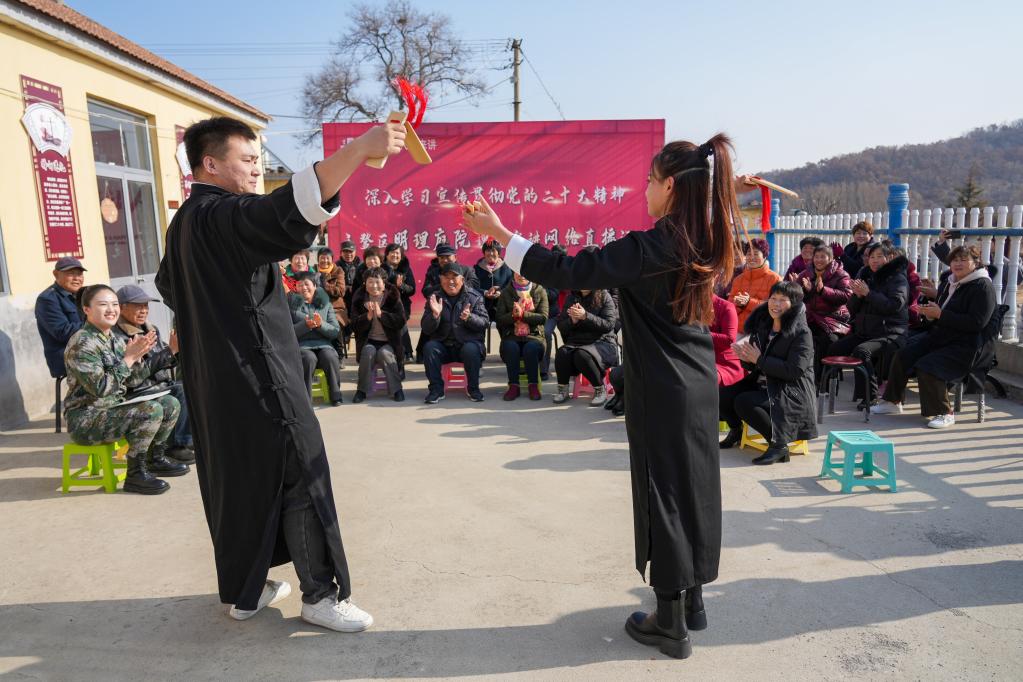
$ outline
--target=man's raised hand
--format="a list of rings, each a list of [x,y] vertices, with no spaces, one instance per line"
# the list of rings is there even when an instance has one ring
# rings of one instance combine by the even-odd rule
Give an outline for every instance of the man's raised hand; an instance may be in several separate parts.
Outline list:
[[[440,318],[443,309],[443,305],[436,295],[437,294],[431,294],[429,301],[429,307],[435,318]]]
[[[470,305],[466,304],[463,309],[460,315],[460,320],[464,322],[469,318],[471,311]]]
[[[385,123],[373,127],[357,139],[366,158],[381,158],[399,153],[405,146],[406,132],[403,124],[393,123]]]

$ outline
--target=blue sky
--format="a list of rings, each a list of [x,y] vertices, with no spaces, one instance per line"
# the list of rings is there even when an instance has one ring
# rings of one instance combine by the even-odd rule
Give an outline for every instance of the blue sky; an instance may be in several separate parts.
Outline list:
[[[469,41],[522,37],[524,52],[568,119],[666,118],[668,136],[701,142],[720,129],[734,136],[739,168],[749,172],[790,167],[871,146],[928,142],[958,135],[974,127],[1023,118],[1018,28],[1023,22],[1023,2],[874,1],[682,2],[601,2],[484,2],[415,0],[417,8],[451,15],[458,36]],[[326,60],[326,44],[346,30],[348,3],[324,0],[219,2],[125,3],[113,0],[68,0],[72,7],[269,113],[295,116],[303,77]],[[498,85],[477,107],[458,103],[426,115],[432,121],[512,120],[512,84]],[[309,127],[301,118],[277,118],[268,131],[268,145],[294,167],[321,157],[320,149],[301,146],[291,132]],[[528,65],[522,65],[523,120],[556,120],[561,116]],[[487,67],[510,62],[510,54],[495,48],[475,61],[483,79],[494,85],[511,73]],[[457,96],[432,93],[437,105]]]

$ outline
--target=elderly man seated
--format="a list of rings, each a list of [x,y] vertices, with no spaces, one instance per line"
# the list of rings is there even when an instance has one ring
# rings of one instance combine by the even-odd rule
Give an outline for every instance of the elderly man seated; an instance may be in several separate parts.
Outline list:
[[[178,349],[176,331],[172,329],[167,343],[163,340],[159,329],[154,325],[148,323],[149,302],[159,302],[137,285],[126,285],[116,292],[120,308],[120,316],[117,323],[112,329],[112,333],[123,338],[126,343],[133,338],[155,332],[155,343],[141,360],[148,369],[147,376],[138,382],[128,382],[126,399],[163,390],[169,390],[171,395],[179,402],[180,410],[174,428],[168,439],[165,455],[183,463],[190,464],[195,461],[192,438],[188,417],[187,404],[182,384],[174,379],[173,369],[177,364]]]
[[[84,322],[75,301],[75,295],[83,286],[85,269],[77,258],[65,257],[58,260],[53,271],[54,283],[36,297],[35,314],[38,330],[42,340],[45,359],[52,377],[59,378],[66,375],[64,352],[67,344],[72,335],[82,327]]]
[[[447,363],[460,362],[464,365],[470,399],[477,403],[485,400],[479,389],[479,375],[485,353],[484,334],[489,322],[482,294],[467,285],[464,267],[454,262],[448,262],[440,269],[440,292],[430,295],[421,323],[422,334],[428,339],[424,345],[424,362],[429,384],[429,390],[425,402],[433,405],[444,398],[444,385],[442,375],[442,366]]]
[[[340,387],[339,356],[332,344],[340,332],[340,327],[336,319],[333,307],[325,291],[317,287],[314,273],[307,272],[296,275],[296,292],[288,296],[295,331],[299,343],[307,388],[311,390],[313,378],[316,369],[323,370],[328,382],[330,404],[335,407],[343,403]]]

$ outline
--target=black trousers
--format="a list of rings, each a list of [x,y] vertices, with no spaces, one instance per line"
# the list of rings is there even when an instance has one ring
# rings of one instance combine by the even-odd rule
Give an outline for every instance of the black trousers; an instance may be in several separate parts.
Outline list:
[[[878,382],[884,379],[887,375],[888,358],[902,346],[904,335],[891,335],[874,338],[868,338],[855,334],[851,334],[832,343],[825,353],[829,356],[851,356],[862,360],[871,377],[871,396],[877,396]],[[865,389],[861,374],[857,372],[855,376],[855,385],[853,399],[858,400],[865,398]]]
[[[304,603],[314,604],[327,597],[338,597],[338,587],[334,579],[334,570],[321,520],[314,507],[296,454],[289,450],[285,464],[281,521],[282,531],[297,575]]]
[[[603,382],[600,367],[596,360],[589,352],[565,346],[561,346],[555,354],[555,367],[558,385],[567,385],[572,377],[581,374],[595,387],[601,386]]]
[[[339,357],[337,351],[331,345],[317,348],[300,348],[307,389],[311,390],[314,373],[317,368],[324,371],[329,386],[330,400],[335,402],[342,399],[340,384]]]
[[[822,368],[821,360],[826,354],[830,347],[840,338],[838,335],[824,329],[814,327],[812,330],[812,337],[814,348],[814,368],[815,384],[819,390]]]
[[[769,400],[766,389],[760,386],[754,377],[748,376],[733,385],[719,387],[719,411],[720,419],[727,422],[730,430],[740,430],[742,422],[746,422],[771,443],[772,429]]]
[[[921,415],[925,417],[932,417],[952,413],[952,407],[949,397],[948,384],[945,380],[928,373],[917,371],[917,376],[920,399]],[[893,356],[889,369],[889,375],[883,398],[887,401],[895,403],[904,403],[909,372],[911,368],[907,365],[922,356],[915,353],[906,353],[911,349],[907,348]]]

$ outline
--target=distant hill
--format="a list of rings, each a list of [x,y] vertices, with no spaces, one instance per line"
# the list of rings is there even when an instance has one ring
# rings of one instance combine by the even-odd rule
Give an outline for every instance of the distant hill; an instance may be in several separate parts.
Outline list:
[[[878,147],[827,159],[790,170],[775,170],[759,173],[764,177],[799,193],[801,200],[782,199],[783,213],[787,214],[794,209],[802,209],[815,214],[883,210],[887,197],[887,184],[891,182],[908,182],[910,186],[910,207],[920,209],[958,205],[956,189],[965,185],[972,168],[975,182],[981,190],[980,201],[990,206],[1023,204],[1023,118],[1007,125],[994,125],[975,129],[960,137],[927,144]]]

